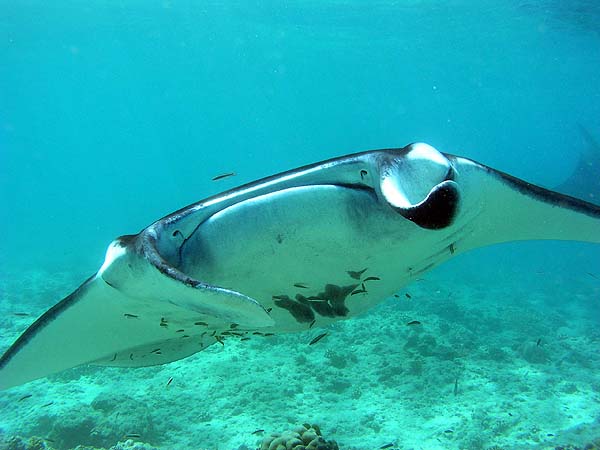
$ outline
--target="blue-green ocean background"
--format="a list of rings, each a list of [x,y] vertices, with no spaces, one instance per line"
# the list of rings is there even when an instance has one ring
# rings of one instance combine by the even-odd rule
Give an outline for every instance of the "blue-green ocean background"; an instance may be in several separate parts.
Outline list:
[[[13,277],[22,270],[91,275],[101,265],[107,245],[116,236],[135,233],[163,215],[235,185],[319,160],[363,150],[401,146],[422,140],[445,152],[463,155],[549,188],[560,185],[573,173],[582,152],[591,149],[582,127],[600,142],[600,3],[592,0],[526,0],[230,1],[0,1],[0,277]],[[540,278],[530,279],[533,269],[543,268],[548,278],[587,272],[600,277],[600,251],[592,244],[540,242],[503,245],[463,256],[439,269],[450,276],[494,284],[499,272],[507,271],[535,290]],[[599,319],[598,296],[582,300],[582,315]],[[569,284],[556,291],[556,303],[570,302]],[[213,183],[212,176],[231,171],[238,175]],[[64,296],[76,285],[65,287]],[[23,294],[24,310],[29,298]]]

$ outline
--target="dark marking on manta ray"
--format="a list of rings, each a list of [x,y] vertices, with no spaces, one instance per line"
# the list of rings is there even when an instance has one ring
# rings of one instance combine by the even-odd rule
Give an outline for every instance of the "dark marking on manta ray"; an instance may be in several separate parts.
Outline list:
[[[364,169],[360,171],[361,180],[364,180],[364,177],[369,173]]]
[[[239,324],[235,323],[231,323],[230,325],[230,329],[235,329],[239,327]]]
[[[267,337],[276,335],[273,333],[265,333],[263,336]]]
[[[215,181],[230,177],[236,175],[235,172],[228,172],[230,173],[225,173],[217,175],[212,178],[212,181]]]
[[[449,246],[449,250],[451,255],[453,255],[455,252],[455,244],[453,243],[452,242]]]
[[[308,345],[313,345],[315,344],[325,337],[328,333],[326,332],[317,336],[310,341]]]
[[[272,310],[271,306],[270,308],[267,308],[266,311],[268,313],[270,313]]]
[[[249,337],[244,337],[239,340],[241,341],[246,341],[252,339]]]
[[[224,342],[222,337],[218,335],[217,335],[215,336],[214,336],[217,342],[218,342],[223,346],[224,346]]]
[[[111,362],[116,360],[117,356],[117,353],[116,353],[112,356],[114,357],[110,360]]]
[[[307,323],[315,319],[314,313],[309,305],[299,302],[292,300],[289,296],[285,295],[278,295],[273,297],[275,305],[281,308],[285,309],[300,323]]]
[[[354,279],[359,280],[364,272],[368,269],[366,268],[359,271],[346,271],[349,276]]]
[[[133,357],[133,353],[130,353],[129,358],[131,360],[135,359]]]
[[[174,232],[173,230],[172,236],[175,237],[178,235],[180,235],[185,241],[185,236],[183,234],[180,230],[175,230]]]

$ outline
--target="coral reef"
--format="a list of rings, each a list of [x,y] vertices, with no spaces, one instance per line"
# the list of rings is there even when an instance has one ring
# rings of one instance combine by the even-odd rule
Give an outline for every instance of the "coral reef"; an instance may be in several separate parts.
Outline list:
[[[338,444],[334,440],[328,441],[322,437],[319,426],[315,424],[311,425],[307,423],[292,430],[281,433],[274,433],[264,439],[259,450],[339,450]]]

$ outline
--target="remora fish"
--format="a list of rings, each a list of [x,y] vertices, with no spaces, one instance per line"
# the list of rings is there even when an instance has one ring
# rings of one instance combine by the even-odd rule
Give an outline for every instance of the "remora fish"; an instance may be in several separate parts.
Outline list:
[[[528,183],[465,158],[442,153],[427,144],[413,144],[404,148],[363,152],[316,163],[235,188],[182,209],[159,220],[137,234],[119,237],[109,245],[102,268],[72,293],[35,321],[0,358],[0,388],[4,389],[82,364],[134,367],[160,364],[184,358],[216,343],[215,338],[235,323],[246,332],[267,334],[306,330],[317,318],[320,326],[354,316],[370,308],[435,266],[466,250],[501,242],[530,239],[561,239],[600,243],[600,207]],[[360,295],[351,295],[357,286],[347,269],[366,267],[380,279]],[[175,331],[180,329],[192,330],[185,340]],[[307,284],[300,294],[294,284],[300,280]],[[309,297],[324,298],[328,302],[308,302]],[[126,317],[135,310],[136,320]]]

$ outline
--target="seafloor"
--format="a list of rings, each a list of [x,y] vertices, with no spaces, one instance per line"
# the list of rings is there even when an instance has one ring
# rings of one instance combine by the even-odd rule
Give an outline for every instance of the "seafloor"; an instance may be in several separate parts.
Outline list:
[[[490,253],[467,255],[462,261],[446,265],[409,286],[366,315],[331,326],[326,337],[311,347],[307,343],[323,330],[281,336],[263,337],[244,342],[229,340],[193,357],[164,366],[136,369],[82,367],[0,393],[0,437],[5,448],[21,448],[14,436],[43,438],[36,448],[70,449],[80,445],[119,449],[186,449],[255,450],[270,432],[283,432],[305,422],[319,424],[324,437],[335,440],[342,450],[378,449],[390,443],[389,449],[526,449],[582,448],[600,435],[600,272],[585,266],[585,257],[573,256],[570,271],[543,257],[527,263],[517,261],[527,253],[515,245]],[[41,312],[78,285],[89,274],[30,272],[5,274],[1,280],[0,323],[2,351]]]

